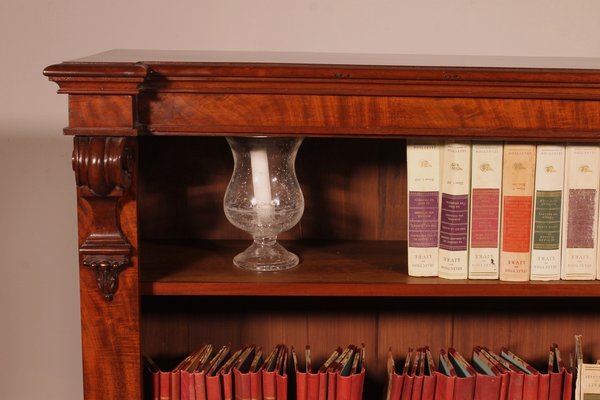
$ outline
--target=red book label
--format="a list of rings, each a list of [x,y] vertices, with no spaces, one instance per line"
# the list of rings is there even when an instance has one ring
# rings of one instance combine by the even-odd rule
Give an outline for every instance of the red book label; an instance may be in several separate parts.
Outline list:
[[[472,195],[471,248],[494,248],[498,247],[498,234],[499,212],[500,190],[496,189],[473,189]]]
[[[529,252],[530,248],[531,232],[532,204],[532,196],[504,196],[504,202],[502,228],[503,235],[502,238],[502,250],[506,252],[525,253]]]

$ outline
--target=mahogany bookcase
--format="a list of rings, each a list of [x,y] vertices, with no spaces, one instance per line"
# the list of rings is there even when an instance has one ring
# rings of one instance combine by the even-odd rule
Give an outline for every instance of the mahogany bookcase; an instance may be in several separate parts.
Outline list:
[[[406,261],[406,138],[425,138],[540,142],[598,142],[600,135],[600,59],[580,59],[240,53],[116,50],[48,67],[43,73],[68,95],[69,119],[64,133],[74,139],[73,165],[78,198],[79,262],[85,399],[142,399],[141,352],[147,353],[167,369],[202,343],[242,345],[256,342],[268,351],[280,342],[302,348],[309,343],[318,362],[339,345],[363,342],[367,349],[366,398],[378,398],[384,389],[386,356],[390,345],[399,358],[409,346],[429,345],[435,351],[452,345],[469,357],[473,345],[506,346],[532,362],[542,364],[550,344],[557,342],[566,354],[572,351],[573,334],[582,333],[589,360],[600,358],[600,285],[597,281],[516,283],[408,277]],[[222,198],[234,165],[224,135],[305,136],[297,159],[297,173],[307,202],[301,223],[281,238],[302,258],[299,267],[286,272],[260,274],[241,271],[232,266],[232,257],[249,244],[249,237],[229,224],[222,211]]]

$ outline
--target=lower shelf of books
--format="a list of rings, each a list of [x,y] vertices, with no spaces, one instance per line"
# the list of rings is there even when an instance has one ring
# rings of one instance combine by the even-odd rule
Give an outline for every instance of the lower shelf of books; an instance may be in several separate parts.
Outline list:
[[[148,398],[164,400],[209,400],[234,399],[360,400],[364,398],[365,381],[369,368],[366,362],[366,349],[362,344],[335,348],[324,362],[316,363],[312,358],[310,346],[300,349],[289,348],[283,344],[277,344],[273,350],[263,350],[262,346],[248,345],[233,350],[228,344],[216,348],[205,343],[170,370],[163,371],[151,358],[144,356],[146,391]],[[569,400],[573,397],[575,368],[571,361],[565,362],[558,345],[549,345],[548,361],[545,371],[540,371],[507,348],[502,348],[497,352],[486,347],[476,346],[468,358],[453,348],[440,350],[437,363],[429,347],[409,348],[399,367],[390,349],[387,365],[387,380],[378,397],[388,400],[481,399],[555,399]]]
[[[558,298],[483,298],[479,299],[461,298],[300,297],[280,296],[253,297],[249,296],[142,296],[142,350],[165,371],[171,371],[184,359],[205,344],[212,343],[214,352],[224,345],[228,345],[232,353],[249,345],[261,346],[265,359],[280,343],[295,348],[302,368],[306,368],[304,352],[306,343],[311,347],[311,370],[318,370],[338,347],[345,349],[348,344],[364,347],[364,363],[366,374],[362,391],[365,399],[380,399],[388,381],[389,350],[393,348],[397,373],[402,374],[406,349],[414,348],[411,369],[419,348],[429,346],[438,371],[440,349],[453,348],[471,362],[474,346],[484,346],[498,353],[503,347],[511,350],[539,371],[547,371],[549,345],[560,344],[564,366],[570,366],[570,355],[574,354],[573,335],[581,332],[588,339],[584,348],[588,363],[600,355],[600,319],[596,300],[587,298],[564,299]],[[292,359],[290,354],[288,376],[293,376]]]

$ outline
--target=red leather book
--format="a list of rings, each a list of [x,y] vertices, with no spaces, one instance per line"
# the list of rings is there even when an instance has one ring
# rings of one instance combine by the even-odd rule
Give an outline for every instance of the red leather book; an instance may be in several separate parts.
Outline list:
[[[320,386],[319,388],[320,381],[320,377],[318,373],[307,372],[303,374],[305,374],[306,386],[306,400],[319,400]]]
[[[262,382],[261,369],[250,373],[250,400],[263,400],[262,387]]]
[[[251,383],[250,370],[252,366],[259,362],[254,357],[259,354],[259,350],[254,347],[256,346],[246,346],[236,361],[233,367],[233,379],[235,399],[238,400],[251,400]]]
[[[206,382],[207,400],[223,400],[222,391],[222,379],[220,374],[210,376],[206,376]]]
[[[523,390],[524,374],[511,371],[508,374],[509,378],[508,389],[506,399],[513,400],[523,400]]]
[[[171,373],[169,372],[165,372],[161,371],[159,372],[160,390],[160,394],[159,399],[162,400],[172,400],[171,395]]]
[[[414,379],[416,377],[406,374],[404,374],[404,379],[402,391],[400,399],[403,400],[412,400],[412,396]]]
[[[349,345],[343,353],[342,360],[336,368],[337,369],[336,380],[336,395],[335,400],[358,400],[362,399],[362,382],[364,382],[364,370],[362,367],[362,357],[364,357],[364,352],[362,348],[351,345]]]
[[[277,372],[276,367],[280,356],[280,352],[283,350],[283,345],[277,345],[274,350],[270,353],[264,362],[261,368],[262,382],[262,391],[264,400],[276,400],[277,393],[276,392],[276,378],[275,376]]]
[[[154,400],[160,400],[160,380],[159,376],[160,370],[157,364],[149,357],[145,354],[143,354],[144,376],[144,390],[145,396]]]
[[[565,370],[564,369],[559,372],[549,372],[549,387],[548,400],[562,400],[564,374]]]
[[[402,389],[400,397],[401,400],[411,400],[412,396],[414,380],[414,376],[412,372],[413,364],[413,353],[414,353],[412,348],[408,348],[407,353],[402,371],[403,381]]]
[[[423,381],[424,377],[422,376],[414,376],[413,383],[412,391],[411,400],[421,400],[422,393],[423,389]]]
[[[284,346],[284,351],[282,351],[280,356],[281,358],[277,365],[276,386],[277,400],[287,400],[288,396],[288,383],[287,366],[288,354],[287,347]]]
[[[196,397],[195,392],[195,383],[194,374],[186,370],[182,370],[180,378],[180,395],[181,400],[195,400]]]
[[[318,371],[319,383],[318,400],[328,400],[328,393],[329,369],[335,369],[336,362],[338,358],[342,352],[341,348],[336,349],[319,369]]]
[[[352,376],[342,376],[338,373],[336,376],[336,395],[335,400],[350,400],[352,391]]]
[[[436,385],[434,397],[435,400],[454,400],[454,390],[455,382],[457,378],[454,376],[448,376],[440,372],[435,371],[434,374],[436,378]]]
[[[220,369],[218,373],[221,377],[221,382],[222,388],[223,400],[234,400],[234,395],[233,370],[237,363],[239,358],[247,351],[247,346],[244,347],[236,351],[223,365]]]
[[[412,366],[411,367],[410,374],[414,377],[413,381],[412,390],[411,400],[420,400],[421,398],[423,386],[424,364],[424,352],[423,348],[418,348],[416,351]]]
[[[391,347],[388,352],[388,357],[386,366],[387,370],[388,380],[386,394],[386,400],[400,400],[404,378],[404,375],[400,372],[399,374],[397,370]]]
[[[523,400],[537,400],[538,392],[539,374],[534,375],[524,375],[523,382]]]
[[[540,375],[538,371],[506,348],[502,348],[500,354],[502,358],[509,362],[520,370],[525,374],[523,378],[523,400],[537,400],[539,393],[539,379]]]
[[[362,400],[363,396],[364,381],[366,372],[364,368],[361,372],[352,374],[351,379],[352,377],[352,382],[351,395],[350,400]]]
[[[207,400],[207,396],[206,394],[207,390],[206,385],[206,376],[204,371],[200,371],[193,374],[194,378],[195,394],[195,400]]]
[[[435,369],[435,365],[430,350],[427,345],[424,349],[424,358],[422,361],[422,368],[420,368],[421,373],[424,377],[423,376],[423,381],[422,400],[433,400],[435,395],[436,381]]]
[[[390,384],[388,400],[400,400],[400,398],[404,381],[404,375],[399,375],[394,370],[391,380]]]
[[[276,400],[276,380],[275,376],[277,371],[269,371],[263,368],[262,373],[262,378],[263,400]]]
[[[500,400],[500,392],[502,380],[502,376],[490,376],[481,374],[477,374],[475,380],[475,387],[474,400]]]
[[[298,358],[294,348],[292,347],[291,351],[294,369],[296,382],[296,400],[307,400],[308,396],[307,392],[308,390],[307,374],[301,371],[300,368]]]
[[[573,395],[573,373],[570,371],[565,369],[564,375],[563,388],[562,400],[571,400]]]
[[[230,369],[228,372],[222,373],[222,384],[223,396],[223,400],[233,400],[234,398],[233,375]]]
[[[436,387],[436,378],[435,374],[430,376],[427,375],[423,377],[423,382],[421,399],[424,400],[434,400],[435,393]]]
[[[454,400],[471,400],[474,398],[475,384],[475,376],[471,376],[469,377],[457,377],[455,382],[454,389]]]
[[[549,398],[549,388],[550,378],[549,374],[539,374],[538,377],[538,390],[537,399],[544,399],[544,400]]]
[[[231,356],[230,355],[229,346],[223,346],[210,363],[205,377],[207,393],[207,400],[222,400],[225,396],[225,390],[224,377],[229,372],[231,367],[241,352],[241,350],[239,350]]]
[[[327,373],[328,382],[327,385],[327,399],[330,400],[335,400],[336,396],[336,372],[333,370],[328,370]]]

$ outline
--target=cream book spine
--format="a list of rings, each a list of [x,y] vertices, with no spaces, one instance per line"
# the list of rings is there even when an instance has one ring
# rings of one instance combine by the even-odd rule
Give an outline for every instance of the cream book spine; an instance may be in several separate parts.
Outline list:
[[[469,279],[498,279],[499,275],[500,244],[500,224],[502,181],[503,149],[503,143],[473,143],[472,148],[471,199],[470,216],[469,253],[469,268],[468,275]]]
[[[545,145],[539,144],[537,148],[535,180],[535,198],[534,202],[531,271],[530,279],[539,281],[560,280],[561,253],[561,240],[562,202],[564,178],[565,145]]]
[[[442,146],[439,142],[407,141],[407,180],[408,230],[408,272],[410,276],[438,276],[438,254],[440,187],[440,159]]]
[[[531,144],[505,144],[503,158],[503,171],[501,239],[500,267],[499,274],[500,280],[509,281],[528,281],[530,277],[531,245],[531,234],[535,172],[536,146]]]
[[[447,279],[468,279],[468,240],[471,161],[471,144],[467,142],[447,142],[443,144],[442,155],[441,197],[440,216],[439,259],[439,277]]]
[[[562,255],[561,278],[567,280],[592,280],[596,278],[596,265],[598,202],[600,155],[600,147],[592,145],[567,145],[565,163],[565,184],[563,204],[563,236]]]

